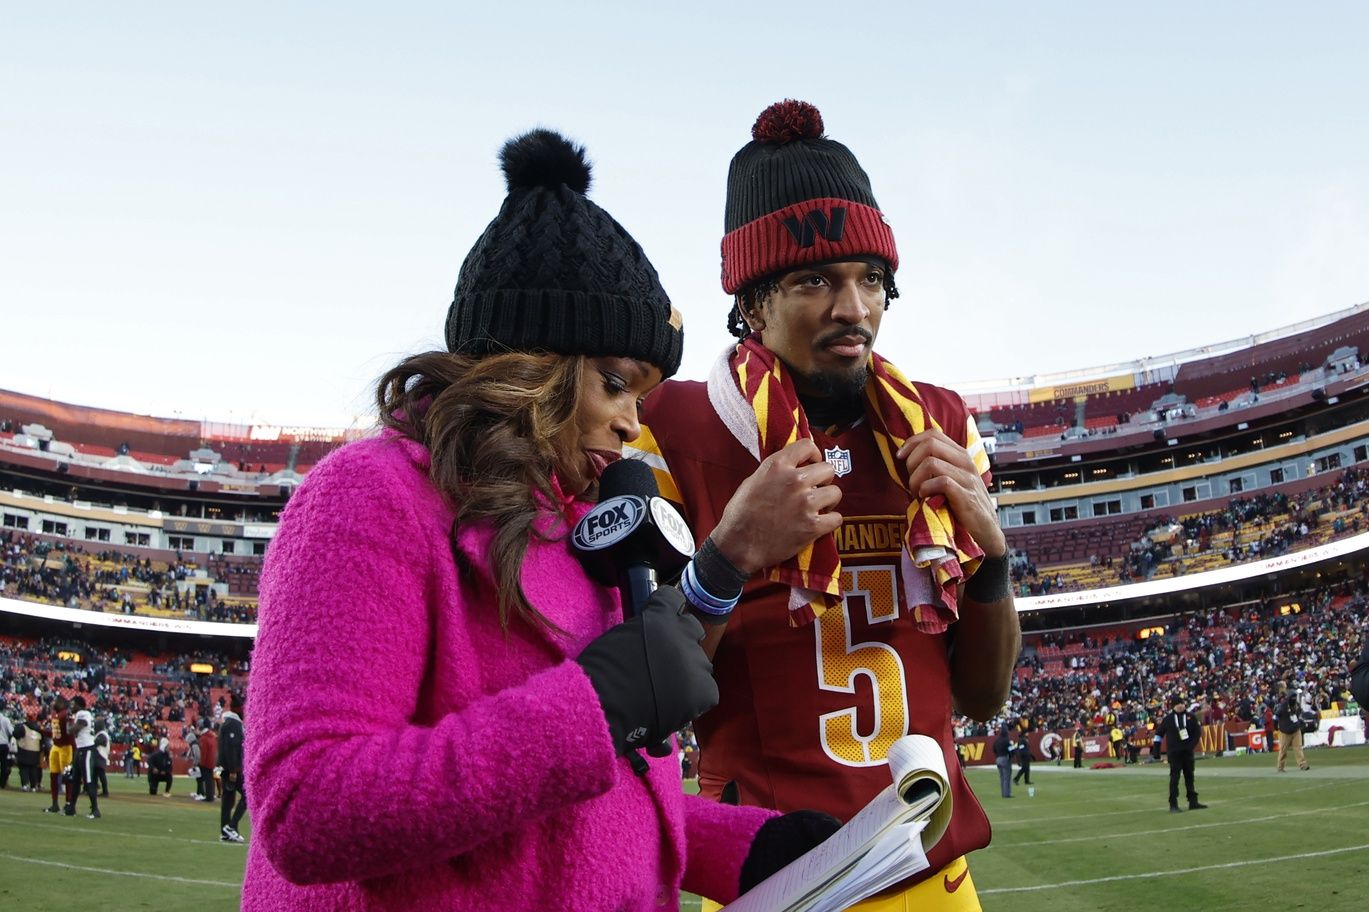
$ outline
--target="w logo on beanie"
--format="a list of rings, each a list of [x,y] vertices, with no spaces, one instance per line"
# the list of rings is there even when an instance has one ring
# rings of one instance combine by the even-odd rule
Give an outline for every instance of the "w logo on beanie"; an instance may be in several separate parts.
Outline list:
[[[830,217],[821,209],[813,209],[804,214],[802,221],[796,216],[790,216],[784,219],[782,223],[799,247],[805,248],[812,247],[819,235],[828,242],[836,243],[841,241],[844,233],[847,211],[847,207],[841,206],[830,207]]]

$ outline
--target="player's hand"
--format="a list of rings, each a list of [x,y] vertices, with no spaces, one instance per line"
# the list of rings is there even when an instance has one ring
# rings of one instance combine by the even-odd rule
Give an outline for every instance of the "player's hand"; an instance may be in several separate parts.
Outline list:
[[[841,497],[841,491],[833,482],[835,474],[812,439],[796,441],[766,458],[731,497],[717,526],[710,536],[723,555],[740,570],[751,574],[789,559],[820,536],[833,532],[841,525],[842,515],[834,510]]]
[[[988,557],[1003,557],[1007,552],[1006,539],[999,525],[996,511],[983,480],[965,449],[940,430],[930,429],[906,439],[895,456],[905,464],[909,490],[923,501],[936,493],[944,496],[957,523],[967,531]]]

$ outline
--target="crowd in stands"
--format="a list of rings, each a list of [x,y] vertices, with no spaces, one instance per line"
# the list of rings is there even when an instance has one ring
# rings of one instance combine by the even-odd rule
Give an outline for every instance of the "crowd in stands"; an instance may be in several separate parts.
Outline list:
[[[1231,387],[1215,392],[1208,391],[1204,383],[1190,388],[1180,380],[1151,383],[1121,391],[1091,394],[1084,400],[1074,397],[990,408],[985,413],[998,433],[1015,434],[1030,438],[1061,437],[1068,431],[1084,436],[1116,433],[1134,420],[1140,423],[1198,418],[1199,410],[1215,406],[1218,412],[1259,402],[1261,396],[1308,380],[1303,376],[1313,368],[1304,361],[1292,376],[1284,370],[1271,370],[1249,378],[1248,385],[1243,388],[1234,376],[1227,381]],[[1080,425],[1080,401],[1085,401],[1084,417]],[[1353,369],[1360,369],[1357,359]]]
[[[77,636],[31,640],[0,637],[0,709],[16,722],[31,718],[44,719],[57,696],[85,695],[97,719],[103,722],[115,745],[149,742],[157,745],[164,738],[179,746],[184,725],[201,718],[216,720],[222,715],[226,689],[245,689],[248,664],[205,649],[189,654],[147,657],[116,648],[99,649]],[[195,674],[189,670],[194,661],[214,666],[215,674]]]
[[[957,726],[959,735],[986,734],[1004,721],[1042,730],[1072,730],[1082,723],[1087,733],[1105,734],[1116,719],[1126,731],[1143,725],[1179,695],[1198,707],[1204,724],[1233,718],[1261,722],[1290,689],[1297,693],[1304,708],[1320,712],[1348,699],[1349,670],[1358,659],[1369,618],[1369,584],[1346,583],[1313,593],[1300,603],[1298,612],[1283,614],[1279,602],[1187,614],[1163,634],[1141,639],[1131,635],[1068,631],[1029,637],[1019,661],[1012,695],[1003,715],[985,727],[964,720]]]
[[[1321,711],[1348,700],[1349,671],[1359,656],[1369,623],[1369,583],[1355,581],[1305,594],[1293,612],[1284,600],[1185,614],[1162,633],[1142,639],[1120,631],[1059,631],[1028,638],[1018,663],[1012,695],[1002,714],[985,725],[957,718],[956,736],[983,735],[1006,723],[1030,730],[1070,731],[1081,725],[1086,734],[1104,734],[1118,726],[1133,739],[1178,694],[1196,706],[1204,724],[1234,719],[1262,723],[1292,689],[1306,710]],[[183,748],[183,728],[198,720],[218,720],[227,690],[245,688],[250,663],[210,650],[153,656],[94,646],[76,635],[32,640],[0,637],[0,709],[15,721],[43,716],[57,695],[85,694],[117,745],[170,741],[173,750]],[[194,662],[213,666],[210,675],[190,671]]]
[[[1363,525],[1362,518],[1369,514],[1369,474],[1361,467],[1349,467],[1333,483],[1291,498],[1282,493],[1264,494],[1247,499],[1233,499],[1225,510],[1183,518],[1182,524],[1186,541],[1196,542],[1198,552],[1209,550],[1214,533],[1232,531],[1232,545],[1224,551],[1225,558],[1233,563],[1279,555],[1295,549],[1316,530],[1323,516],[1333,515],[1330,531],[1332,537],[1360,532]],[[1275,520],[1276,525],[1259,538],[1242,545],[1235,542],[1244,527],[1252,524],[1261,525]]]
[[[1104,572],[1078,573],[1068,566],[1037,568],[1027,547],[1013,552],[1012,575],[1019,596],[1041,595],[1185,574],[1211,568],[1212,562],[1239,563],[1283,554],[1369,529],[1369,471],[1352,466],[1330,485],[1291,496],[1279,492],[1232,499],[1223,509],[1173,519],[1164,516],[1120,553],[1093,553],[1087,569]],[[261,558],[233,558],[211,555],[207,563],[208,576],[194,577],[198,566],[177,553],[175,560],[164,563],[111,549],[88,553],[80,544],[48,541],[12,529],[0,530],[0,592],[11,597],[100,611],[169,615],[207,621],[251,623],[256,621],[256,590]],[[221,597],[213,582],[222,582],[230,598]]]
[[[1369,527],[1369,472],[1359,466],[1346,469],[1334,483],[1292,497],[1279,492],[1232,499],[1224,508],[1174,519],[1163,517],[1131,544],[1124,554],[1092,554],[1088,566],[1108,570],[1109,584],[1139,582],[1159,576],[1177,576],[1209,568],[1214,556],[1224,563],[1233,564],[1277,556],[1358,533]],[[1012,557],[1012,575],[1020,596],[1045,595],[1059,591],[1074,591],[1091,587],[1061,570],[1038,568],[1031,558],[1029,549],[1018,549]]]
[[[1276,556],[1369,529],[1369,470],[1351,466],[1333,483],[1302,494],[1266,493],[1232,500],[1221,509],[1177,518],[1163,517],[1118,553],[1092,553],[1085,569],[1063,565],[1040,569],[1032,559],[1030,546],[1014,551],[1011,572],[1019,596],[1032,596],[1147,580],[1159,576],[1177,576],[1210,568],[1216,563],[1236,563]],[[253,623],[257,619],[256,593],[261,558],[209,555],[205,575],[196,576],[197,566],[178,552],[174,560],[164,563],[109,548],[90,553],[79,543],[43,540],[15,529],[0,530],[0,593],[11,597],[98,611],[173,616],[206,621]]]
[[[256,605],[252,601],[225,601],[219,597],[209,578],[194,579],[195,566],[178,552],[174,561],[165,564],[119,551],[103,550],[89,554],[81,545],[42,540],[8,528],[0,534],[0,593],[10,597],[91,610],[127,613],[169,613],[198,620],[243,623],[256,622]]]

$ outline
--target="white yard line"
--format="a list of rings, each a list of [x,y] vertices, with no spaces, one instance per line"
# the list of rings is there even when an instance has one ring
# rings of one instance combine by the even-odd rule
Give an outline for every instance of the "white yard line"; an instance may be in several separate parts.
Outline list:
[[[996,821],[993,825],[995,829],[1017,826],[1036,826],[1042,823],[1078,819],[1096,819],[1102,817],[1157,813],[1158,803],[1152,804],[1149,799],[1141,799],[1131,794],[1113,794],[1107,796],[1108,800],[1120,802],[1125,801],[1130,802],[1146,800],[1145,806],[1111,811],[1098,811],[1087,813],[1046,816],[1007,821]],[[1263,793],[1238,796],[1220,800],[1222,805],[1248,801],[1259,801],[1264,804],[1272,797],[1281,797],[1298,793],[1335,787],[1342,784],[1334,780],[1294,788],[1274,794]],[[1085,803],[1098,802],[1098,798],[1077,799],[1061,803]],[[992,803],[992,798],[988,798],[985,803]]]
[[[139,833],[107,829],[100,823],[86,820],[85,815],[80,815],[81,822],[74,821],[69,825],[40,822],[25,818],[32,816],[4,812],[0,812],[0,816],[9,821],[8,825],[57,830],[68,833],[113,836],[132,838],[164,840],[180,843],[190,843],[213,844],[221,841],[217,839],[199,839],[187,836],[181,837],[156,834]]]
[[[201,885],[207,885],[240,889],[241,885],[237,883],[128,871],[101,868],[77,865],[4,853],[0,853],[0,858],[23,863],[55,867],[92,873],[151,879]]]
[[[1293,860],[1306,859],[1369,850],[1369,844],[1316,852],[1306,853],[1180,869],[1162,870],[1140,873],[1028,886],[981,889],[976,889],[979,895],[1033,892],[1157,877],[1172,876],[1257,865],[1274,865]]]
[[[1294,811],[1254,818],[1243,818],[1141,831],[1133,830],[1076,837],[1053,838],[1031,842],[1014,842],[1008,845],[990,845],[1001,851],[1019,848],[1075,842],[1157,835],[1224,826],[1242,826],[1254,823],[1282,820],[1292,816],[1315,814],[1321,815],[1351,808],[1369,806],[1369,800],[1327,808],[1316,808]]]

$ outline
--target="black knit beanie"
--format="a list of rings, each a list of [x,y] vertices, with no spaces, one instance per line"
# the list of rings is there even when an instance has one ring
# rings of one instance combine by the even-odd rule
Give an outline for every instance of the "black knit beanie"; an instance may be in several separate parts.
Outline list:
[[[532,351],[639,358],[658,367],[667,378],[679,368],[683,341],[682,323],[641,247],[611,216],[584,195],[590,183],[590,167],[583,149],[555,132],[538,129],[509,140],[500,153],[509,192],[499,212],[475,244],[462,265],[445,326],[448,350],[478,356],[505,351]]]
[[[896,270],[898,259],[892,231],[877,205],[866,174],[847,146],[825,137],[821,113],[808,102],[784,100],[765,109],[752,127],[752,140],[735,155],[729,169],[726,192],[725,235],[722,241],[722,285],[731,295],[760,280],[804,265],[873,256],[882,259]]]

